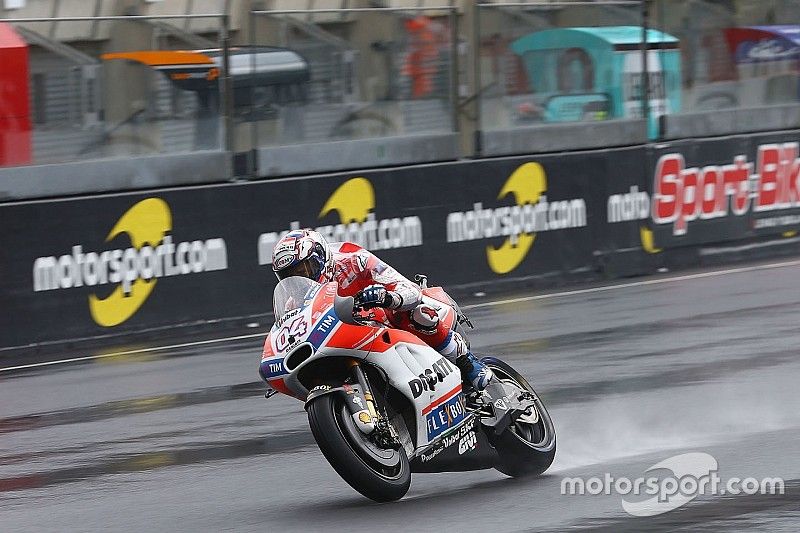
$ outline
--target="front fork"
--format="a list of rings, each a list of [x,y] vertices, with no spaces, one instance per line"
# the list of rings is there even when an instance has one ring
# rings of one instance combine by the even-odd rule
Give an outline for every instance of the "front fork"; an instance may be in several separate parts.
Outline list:
[[[358,385],[357,389],[347,384],[343,385],[344,390],[346,394],[346,403],[349,411],[359,430],[363,433],[368,435],[372,433],[378,423],[380,418],[374,404],[373,397],[371,393],[367,379],[357,360],[352,360],[350,364],[353,378]]]
[[[353,418],[360,431],[366,435],[370,435],[376,444],[383,448],[399,449],[401,444],[396,431],[386,418],[380,414],[376,408],[366,375],[357,360],[351,360],[352,376],[359,386],[357,390],[345,384],[344,388],[347,398],[352,398],[346,402]]]

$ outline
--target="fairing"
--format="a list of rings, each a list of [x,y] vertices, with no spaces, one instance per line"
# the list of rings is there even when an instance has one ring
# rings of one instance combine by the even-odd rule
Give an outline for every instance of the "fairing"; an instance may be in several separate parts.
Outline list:
[[[322,358],[343,356],[360,360],[381,369],[389,378],[391,385],[403,394],[414,407],[417,415],[416,442],[418,451],[464,422],[466,416],[459,369],[410,332],[390,328],[377,322],[372,325],[353,325],[342,322],[333,307],[338,285],[334,282],[321,285],[309,280],[303,283],[305,289],[291,277],[281,281],[275,291],[276,322],[265,341],[260,368],[261,375],[272,389],[305,401],[309,391],[298,379],[299,371]],[[304,357],[310,347],[312,354],[296,364],[298,350],[303,350]]]

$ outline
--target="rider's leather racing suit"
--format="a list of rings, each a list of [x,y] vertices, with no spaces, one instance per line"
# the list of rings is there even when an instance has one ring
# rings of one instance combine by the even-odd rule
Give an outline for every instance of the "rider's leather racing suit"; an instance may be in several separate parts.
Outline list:
[[[400,299],[385,311],[392,326],[412,333],[452,362],[468,353],[468,346],[463,336],[456,330],[457,318],[455,310],[450,306],[438,302],[423,301],[423,295],[418,285],[412,282],[367,250],[353,243],[345,242],[330,244],[334,262],[334,277],[339,286],[339,294],[343,296],[354,296],[367,287],[374,285],[382,285],[387,291],[391,291]]]

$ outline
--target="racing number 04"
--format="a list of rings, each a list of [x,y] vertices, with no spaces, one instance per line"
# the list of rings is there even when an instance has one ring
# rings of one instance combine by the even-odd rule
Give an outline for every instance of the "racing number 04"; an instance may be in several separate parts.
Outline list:
[[[295,318],[292,322],[286,325],[278,331],[275,338],[275,342],[277,351],[282,351],[289,347],[295,340],[299,336],[305,335],[307,328],[307,324],[303,315]]]

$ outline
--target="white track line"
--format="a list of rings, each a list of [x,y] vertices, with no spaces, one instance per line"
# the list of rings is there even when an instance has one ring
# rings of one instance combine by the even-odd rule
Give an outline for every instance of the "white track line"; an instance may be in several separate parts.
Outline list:
[[[594,293],[634,287],[654,285],[756,271],[796,266],[800,266],[800,260],[783,262],[684,275],[664,277],[656,279],[557,292],[502,300],[498,300],[463,306],[462,309],[470,309],[523,302]],[[192,342],[88,356],[2,368],[0,372],[28,369],[68,363],[93,360],[130,355],[142,354],[173,349],[205,345],[229,341],[263,337],[265,332]]]
[[[262,332],[253,334],[243,335],[177,344],[147,348],[96,355],[72,358],[68,359],[15,366],[4,368],[0,368],[0,372],[34,368],[74,362],[103,359],[106,358],[140,354],[187,347],[192,347],[223,342],[237,340],[259,337],[265,337],[266,333]]]
[[[601,286],[584,289],[573,290],[494,301],[462,306],[462,309],[469,309],[537,300],[601,292],[634,287],[663,284],[667,283],[699,279],[746,272],[779,268],[795,266],[800,266],[800,260],[794,260],[785,262],[707,272],[693,274],[673,276],[649,280]]]

